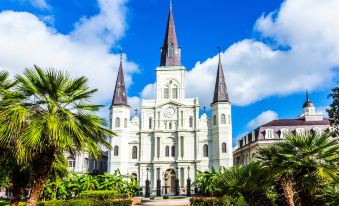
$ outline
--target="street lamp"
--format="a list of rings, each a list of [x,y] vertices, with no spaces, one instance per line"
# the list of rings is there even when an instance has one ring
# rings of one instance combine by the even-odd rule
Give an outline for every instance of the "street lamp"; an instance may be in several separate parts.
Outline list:
[[[190,172],[190,168],[188,165],[187,171],[188,171],[187,186],[187,197],[191,197],[191,180],[189,176]]]
[[[178,175],[179,169],[180,168],[176,167],[176,172],[175,187],[175,196],[179,196],[180,194],[179,182]]]
[[[148,178],[149,169],[147,166],[146,170],[147,174],[147,178],[145,183],[146,183],[145,199],[146,198],[150,198],[150,182]]]
[[[164,185],[165,189],[165,193],[163,197],[163,199],[168,199],[169,198],[167,188],[168,188],[167,183],[167,179],[168,181],[167,177],[167,173],[165,171],[164,175],[165,187]]]
[[[157,168],[157,177],[158,175],[157,184],[157,190],[156,195],[157,197],[161,197],[161,187],[160,172],[160,168]]]

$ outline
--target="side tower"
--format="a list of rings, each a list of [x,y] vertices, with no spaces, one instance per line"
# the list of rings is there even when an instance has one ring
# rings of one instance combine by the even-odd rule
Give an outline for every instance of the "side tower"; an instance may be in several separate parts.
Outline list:
[[[221,62],[220,51],[219,54],[219,59],[215,86],[214,95],[213,101],[211,105],[212,111],[212,148],[210,161],[215,169],[219,169],[220,166],[228,167],[232,166],[233,161],[232,154],[232,132],[231,109],[231,104],[228,96],[227,89],[225,81],[224,74]]]
[[[122,174],[127,174],[127,171],[129,159],[128,131],[130,120],[130,107],[127,101],[126,91],[124,79],[122,63],[122,55],[120,58],[120,64],[117,77],[112,104],[110,110],[110,123],[112,132],[113,130],[118,135],[110,139],[110,143],[112,147],[112,149],[109,153],[108,173],[110,174],[114,173],[115,170],[119,169]]]

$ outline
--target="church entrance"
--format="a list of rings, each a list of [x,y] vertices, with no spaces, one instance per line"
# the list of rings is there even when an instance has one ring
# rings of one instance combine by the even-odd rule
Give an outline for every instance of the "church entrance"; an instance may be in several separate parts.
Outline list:
[[[166,170],[166,171],[164,175],[164,180],[165,186],[164,184],[165,190],[167,187],[167,191],[169,195],[170,193],[172,196],[175,192],[175,184],[176,174],[175,170],[171,169],[170,169]]]

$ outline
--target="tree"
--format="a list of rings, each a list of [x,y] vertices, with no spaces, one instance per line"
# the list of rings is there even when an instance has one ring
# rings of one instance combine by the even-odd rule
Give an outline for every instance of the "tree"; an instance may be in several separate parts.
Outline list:
[[[9,141],[8,144],[0,144],[0,166],[1,164],[0,173],[0,189],[3,184],[6,188],[10,188],[13,194],[13,198],[11,200],[10,205],[14,206],[18,205],[21,199],[25,192],[26,187],[29,181],[29,172],[30,166],[26,163],[17,163],[15,156],[15,152],[17,148],[17,141]],[[8,72],[0,71],[0,108],[4,103],[3,99],[14,91],[11,90],[16,83],[15,81],[10,81]],[[0,116],[0,124],[3,119],[3,116]]]
[[[242,196],[246,201],[249,205],[256,206],[264,206],[272,205],[272,201],[268,198],[266,193],[270,190],[271,185],[271,179],[267,175],[266,168],[262,166],[262,163],[258,162],[251,162],[246,165],[241,165],[236,167],[232,167],[228,169],[223,168],[220,172],[217,179],[216,177],[213,182],[213,187],[216,188],[216,193],[222,196],[226,194],[234,199],[236,199]]]
[[[331,124],[331,125],[335,130],[338,137],[339,135],[339,87],[335,87],[334,89],[333,87],[331,94],[327,97],[333,99],[333,101],[330,105],[330,108],[328,109],[327,110]]]
[[[337,138],[333,138],[333,133],[327,131],[320,134],[312,132],[301,135],[297,134],[288,134],[285,141],[280,142],[271,147],[265,148],[261,148],[259,151],[259,157],[269,169],[271,176],[273,176],[281,186],[284,192],[284,196],[288,205],[294,205],[294,199],[298,199],[299,205],[317,205],[319,200],[317,198],[323,188],[324,184],[333,184],[338,183],[339,177],[338,169],[339,159],[339,146]],[[295,191],[297,194],[297,198],[292,198]]]
[[[93,113],[97,111],[103,106],[91,104],[89,101],[92,96],[97,90],[96,89],[90,90],[88,86],[88,81],[86,77],[75,78],[71,78],[69,74],[51,69],[47,70],[43,70],[36,65],[33,69],[25,69],[23,76],[16,75],[17,84],[15,87],[15,93],[3,99],[4,105],[0,109],[0,116],[4,116],[0,126],[0,145],[6,145],[14,139],[18,142],[19,147],[16,156],[19,162],[26,162],[29,158],[32,163],[31,178],[31,193],[26,206],[32,206],[36,204],[40,194],[44,188],[53,164],[57,159],[58,155],[62,154],[65,149],[73,153],[81,151],[86,151],[97,158],[101,153],[100,144],[110,149],[110,145],[105,139],[115,134],[105,127],[107,122]]]

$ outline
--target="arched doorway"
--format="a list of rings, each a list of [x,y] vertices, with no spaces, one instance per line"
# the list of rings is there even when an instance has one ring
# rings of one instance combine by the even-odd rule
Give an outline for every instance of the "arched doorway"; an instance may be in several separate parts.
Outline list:
[[[175,192],[175,184],[176,174],[175,170],[172,169],[168,169],[168,171],[167,169],[164,175],[164,179],[165,187],[167,187],[168,194],[174,194]]]

